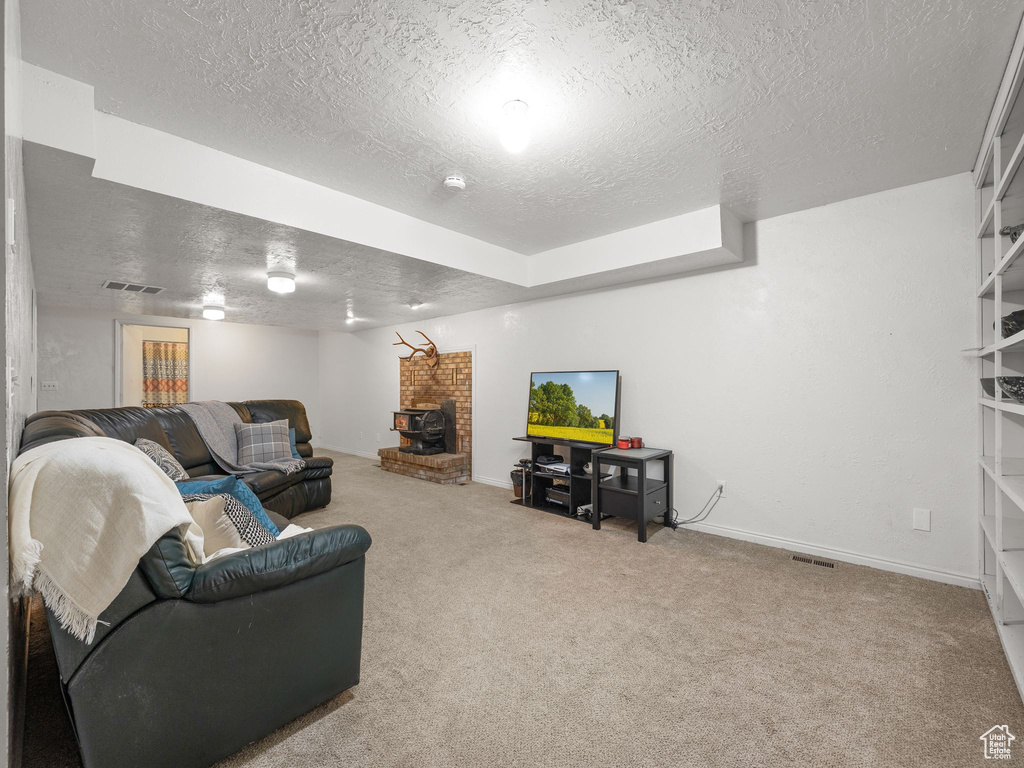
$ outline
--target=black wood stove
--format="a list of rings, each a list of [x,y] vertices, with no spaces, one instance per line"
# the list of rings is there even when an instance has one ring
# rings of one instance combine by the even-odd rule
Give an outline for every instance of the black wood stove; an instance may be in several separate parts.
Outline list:
[[[445,439],[446,419],[441,410],[419,409],[409,409],[393,412],[393,431],[399,431],[402,436],[410,441],[410,445],[399,447],[401,452],[419,455],[431,455],[445,452]]]

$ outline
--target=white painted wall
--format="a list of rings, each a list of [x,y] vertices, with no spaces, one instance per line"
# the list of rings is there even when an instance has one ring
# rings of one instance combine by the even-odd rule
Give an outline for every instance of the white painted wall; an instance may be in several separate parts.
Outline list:
[[[682,517],[696,513],[721,479],[728,493],[712,514],[710,530],[963,583],[976,580],[974,362],[958,352],[973,345],[973,190],[967,173],[767,220],[746,227],[748,264],[662,282],[467,313],[396,328],[404,333],[422,327],[443,349],[475,346],[474,468],[480,480],[507,484],[509,468],[526,450],[510,438],[524,433],[529,372],[536,370],[620,368],[622,374],[622,433],[642,435],[649,445],[675,450],[677,506]],[[398,356],[392,327],[353,334],[321,333],[322,445],[369,455],[390,442],[390,412],[398,403]],[[933,531],[926,533],[911,529],[913,506],[933,510]]]
[[[6,382],[4,403],[5,453],[1,479],[4,487],[8,486],[8,469],[16,454],[25,417],[36,409],[35,385],[36,363],[34,285],[26,215],[25,186],[22,158],[23,109],[20,4],[18,0],[4,2],[4,57],[5,199],[15,202],[14,246],[7,245],[6,232],[3,239],[5,252],[3,334],[5,338],[6,357],[10,359],[13,376]],[[4,599],[0,608],[1,639],[7,664],[5,674],[0,675],[0,698],[3,702],[5,715],[0,722],[0,737],[5,763],[12,747],[10,735],[11,695],[24,694],[12,685],[12,648],[24,648],[23,643],[15,646],[13,633],[24,628],[15,610],[13,623],[10,601]],[[7,499],[4,493],[2,505],[3,528],[0,537],[3,554],[0,569],[0,592],[7,595],[9,574]]]
[[[58,392],[40,392],[39,409],[112,408],[114,401],[115,318],[132,323],[152,323],[191,328],[192,358],[192,400],[237,400],[274,398],[298,399],[305,404],[315,439],[320,428],[319,353],[317,332],[279,327],[122,314],[41,306],[38,315],[39,352],[38,377],[41,382],[58,382]]]

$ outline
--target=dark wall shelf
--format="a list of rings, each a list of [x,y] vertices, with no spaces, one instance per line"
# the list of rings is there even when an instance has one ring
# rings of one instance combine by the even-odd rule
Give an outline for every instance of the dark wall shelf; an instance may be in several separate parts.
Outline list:
[[[569,513],[566,507],[560,505],[544,502],[537,504],[533,504],[530,499],[514,499],[511,503],[518,506],[524,506],[582,522],[589,522],[584,518]]]
[[[619,475],[612,478],[599,484],[599,490],[605,490],[626,493],[635,495],[639,493],[639,478],[635,475]],[[647,479],[646,486],[646,493],[651,493],[667,486],[667,482]],[[601,477],[610,477],[606,474]]]
[[[592,503],[592,477],[583,471],[583,467],[592,460],[594,445],[568,441],[560,441],[548,438],[518,437],[517,441],[529,442],[532,446],[531,455],[533,470],[530,481],[523,486],[524,498],[513,500],[513,503],[577,519],[583,519],[575,514],[580,507]],[[568,474],[548,472],[538,468],[537,457],[553,454],[561,455],[564,462],[571,466]],[[569,505],[554,504],[547,499],[547,491],[557,484],[568,489]]]

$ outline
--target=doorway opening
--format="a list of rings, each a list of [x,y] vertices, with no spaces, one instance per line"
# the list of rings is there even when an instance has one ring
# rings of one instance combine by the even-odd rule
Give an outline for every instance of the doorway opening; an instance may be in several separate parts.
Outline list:
[[[190,397],[191,351],[189,328],[125,323],[118,322],[119,371],[116,378],[117,388],[116,406],[158,408],[189,402]]]

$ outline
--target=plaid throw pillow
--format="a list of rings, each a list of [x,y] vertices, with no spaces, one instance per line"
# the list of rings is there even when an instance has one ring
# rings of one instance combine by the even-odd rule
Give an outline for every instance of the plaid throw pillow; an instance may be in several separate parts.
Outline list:
[[[292,458],[288,423],[287,419],[272,422],[248,424],[244,423],[235,425],[238,448],[238,464],[243,466],[259,462],[271,462],[276,460]]]

